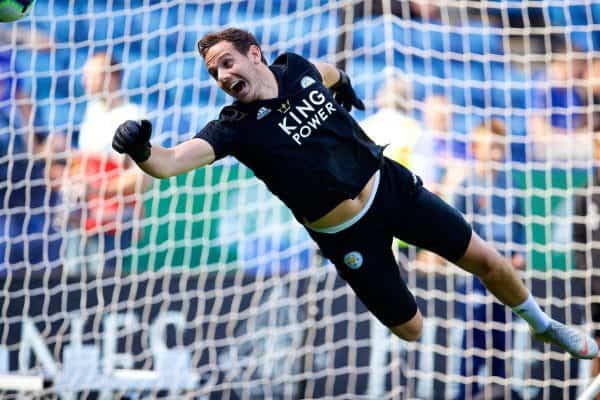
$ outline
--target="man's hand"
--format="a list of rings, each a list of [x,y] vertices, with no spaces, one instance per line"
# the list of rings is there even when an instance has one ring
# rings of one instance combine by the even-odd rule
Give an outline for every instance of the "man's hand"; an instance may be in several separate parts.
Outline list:
[[[351,84],[350,79],[344,71],[339,70],[340,77],[338,81],[329,88],[333,91],[335,100],[341,105],[349,112],[353,106],[361,110],[365,109],[363,102],[359,99],[354,90]]]
[[[151,135],[152,127],[150,121],[144,119],[139,122],[130,120],[123,123],[118,127],[114,135],[112,145],[113,149],[122,154],[125,153],[129,155],[137,164],[145,161],[150,157],[151,151],[151,145],[149,141]]]

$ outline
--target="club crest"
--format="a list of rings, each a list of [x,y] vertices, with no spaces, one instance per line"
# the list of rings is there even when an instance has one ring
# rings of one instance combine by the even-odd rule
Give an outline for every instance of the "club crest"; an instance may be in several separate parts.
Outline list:
[[[348,253],[344,256],[344,261],[345,265],[352,269],[357,269],[361,267],[363,263],[363,259],[362,254],[356,251],[353,251]]]
[[[300,83],[302,88],[306,88],[314,83],[315,83],[315,81],[312,77],[308,76],[305,76],[302,78]]]

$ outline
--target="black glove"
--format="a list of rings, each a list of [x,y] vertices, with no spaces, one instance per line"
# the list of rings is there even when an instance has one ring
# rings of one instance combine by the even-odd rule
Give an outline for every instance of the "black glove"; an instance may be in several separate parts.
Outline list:
[[[340,79],[330,88],[334,93],[334,97],[337,102],[345,108],[348,112],[351,111],[352,107],[353,106],[361,110],[365,109],[363,102],[359,99],[351,85],[350,79],[347,74],[343,70],[339,70],[340,75]]]
[[[125,153],[129,155],[137,164],[145,161],[150,157],[151,151],[151,145],[149,141],[152,130],[152,126],[150,121],[144,119],[139,122],[130,120],[128,120],[120,125],[117,129],[114,135],[112,145],[113,149],[122,154]]]

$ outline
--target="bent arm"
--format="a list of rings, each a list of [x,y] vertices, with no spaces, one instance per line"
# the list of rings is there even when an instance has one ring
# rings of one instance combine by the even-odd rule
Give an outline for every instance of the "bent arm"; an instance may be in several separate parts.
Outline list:
[[[194,138],[170,148],[166,148],[159,145],[153,145],[151,149],[151,155],[147,160],[137,164],[141,169],[148,174],[156,178],[166,178],[178,175],[209,164],[215,160],[215,154],[213,148],[206,140],[198,138]]]
[[[340,79],[340,73],[338,69],[334,66],[330,64],[319,62],[315,62],[313,63],[321,75],[323,80],[323,84],[328,88],[332,86],[337,83]]]

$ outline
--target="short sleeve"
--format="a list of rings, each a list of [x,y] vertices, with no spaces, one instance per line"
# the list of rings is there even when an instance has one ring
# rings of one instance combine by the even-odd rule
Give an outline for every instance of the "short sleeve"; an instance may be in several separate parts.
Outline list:
[[[282,54],[277,57],[273,64],[284,67],[289,78],[297,77],[300,78],[306,75],[310,76],[317,81],[322,82],[322,77],[315,65],[305,58],[297,54],[288,52]]]
[[[215,160],[218,160],[232,154],[234,150],[235,138],[234,131],[225,126],[223,122],[218,120],[212,120],[203,129],[194,136],[194,138],[200,138],[206,140],[212,147],[215,154]]]

